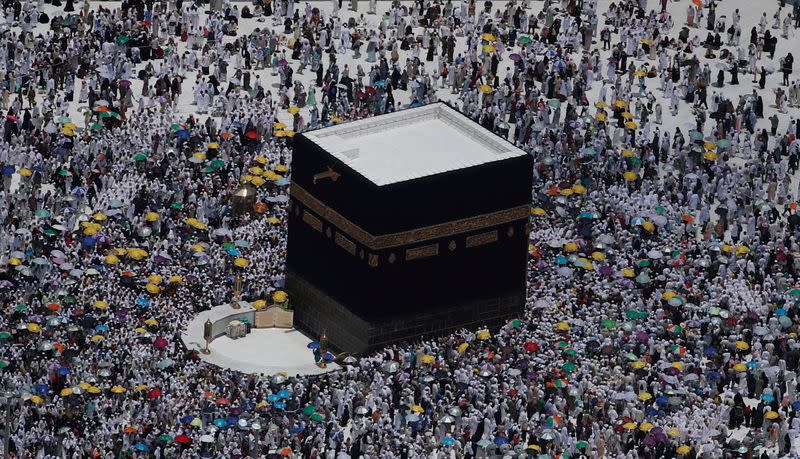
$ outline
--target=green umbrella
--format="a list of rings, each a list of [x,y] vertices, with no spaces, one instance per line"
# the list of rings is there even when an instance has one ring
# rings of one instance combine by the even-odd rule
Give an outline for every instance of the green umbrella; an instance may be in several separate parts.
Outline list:
[[[7,332],[3,331],[5,332],[0,332],[0,339],[7,339],[11,337],[11,334],[8,332]]]
[[[568,343],[564,341],[561,341],[557,343],[557,347],[561,348],[565,348],[568,347]]]
[[[58,172],[59,175],[64,176],[68,176],[70,173],[65,169],[60,169]]]
[[[574,371],[575,367],[575,364],[572,362],[567,362],[562,365],[562,370],[567,372],[571,372]]]
[[[121,115],[117,112],[112,111],[109,111],[105,112],[101,112],[103,113],[107,113],[110,114],[108,115],[117,119],[120,119]]]
[[[235,243],[231,242],[226,242],[221,245],[221,247],[226,249],[233,248],[235,247]]]
[[[23,311],[27,309],[27,305],[24,304],[20,304],[15,307],[16,312],[17,311]]]
[[[94,130],[98,130],[104,128],[104,126],[100,123],[95,123],[91,125],[90,128]]]
[[[681,326],[680,325],[676,325],[672,330],[673,333],[678,334],[682,333],[683,330]]]
[[[207,167],[203,168],[202,172],[207,173],[211,173],[215,172],[215,169],[211,167]]]
[[[645,259],[643,260],[639,260],[641,261],[637,262],[637,266],[642,267],[646,267],[650,266],[650,261],[649,259]]]
[[[50,212],[48,210],[44,209],[40,209],[35,212],[35,216],[41,218],[46,218],[50,216]]]
[[[170,127],[171,130],[175,131],[179,131],[183,129],[183,127],[179,124],[175,123],[170,126]]]
[[[52,236],[58,233],[57,232],[57,231],[51,228],[48,228],[43,231],[45,235]]]
[[[579,449],[582,449],[588,447],[588,442],[584,441],[580,441],[576,443],[575,447]]]
[[[576,350],[572,348],[569,348],[564,350],[564,354],[565,354],[569,356],[574,356],[578,353],[577,352]]]
[[[130,39],[130,37],[126,36],[121,36],[116,39],[116,43],[120,44],[124,44],[128,42]]]
[[[515,319],[510,322],[511,327],[516,328],[520,327],[522,325],[522,321],[518,319]]]
[[[223,161],[220,159],[216,159],[212,161],[211,161],[209,165],[209,167],[213,168],[214,169],[218,169],[224,166],[224,161]]]
[[[175,202],[171,204],[172,209],[181,210],[183,206],[182,205],[181,203]]]
[[[796,296],[800,295],[800,288],[794,288],[790,290],[789,289],[788,294],[792,296]]]
[[[605,328],[611,330],[615,329],[617,325],[616,321],[609,319],[605,319],[601,321],[601,325]]]
[[[103,111],[99,113],[99,117],[104,118],[108,118],[113,116],[110,111]]]
[[[62,124],[65,124],[71,122],[71,120],[69,117],[65,116],[62,116],[58,118],[58,122]]]
[[[167,434],[161,434],[157,439],[163,442],[168,442],[173,440],[173,437]]]
[[[658,205],[660,206],[656,206],[654,210],[658,213],[661,214],[665,213],[666,212],[666,208],[663,208],[665,207]]]
[[[133,160],[136,161],[142,161],[146,160],[148,156],[146,153],[142,152],[143,153],[139,153],[133,157]]]
[[[303,409],[303,413],[306,415],[310,415],[309,416],[313,414],[317,411],[317,407],[314,405],[308,405]]]
[[[313,413],[310,418],[314,421],[322,421],[324,420],[324,416],[320,413]]]
[[[62,301],[62,302],[66,304],[74,304],[76,301],[75,297],[72,295],[66,295]]]
[[[701,132],[693,130],[689,134],[690,138],[695,141],[704,139],[703,138],[703,134]]]
[[[523,37],[519,37],[517,41],[520,43],[527,44],[532,42],[532,41],[531,37],[525,36],[521,36]]]
[[[629,361],[634,361],[638,360],[638,358],[635,354],[631,353],[626,353],[628,354],[625,354],[626,359],[631,360]]]
[[[8,360],[2,359],[4,360],[0,360],[0,368],[4,368],[10,365],[10,363]]]

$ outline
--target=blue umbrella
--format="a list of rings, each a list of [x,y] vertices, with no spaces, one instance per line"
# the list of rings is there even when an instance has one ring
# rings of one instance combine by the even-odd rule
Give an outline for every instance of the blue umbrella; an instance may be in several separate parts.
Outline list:
[[[280,396],[276,394],[270,394],[269,396],[268,394],[267,400],[270,402],[277,402],[279,399],[280,401]]]
[[[656,403],[659,405],[668,405],[669,401],[669,398],[666,396],[660,396],[656,398]]]
[[[331,362],[335,357],[334,355],[328,352],[327,352],[321,357],[327,362]]]
[[[291,430],[290,428],[290,433],[294,435],[302,431],[302,428],[298,426],[294,426]]]
[[[237,249],[233,247],[231,247],[226,250],[229,255],[237,257],[241,255],[241,252]]]
[[[775,398],[772,394],[768,393],[762,393],[761,398],[764,401],[768,403],[773,401]]]
[[[135,303],[137,306],[144,307],[149,307],[150,303],[149,299],[148,299],[144,297],[138,297]]]
[[[381,87],[385,86],[387,82],[380,80],[374,83],[374,86]]]
[[[319,349],[320,347],[320,343],[314,341],[307,344],[307,348],[312,350]]]
[[[179,130],[181,131],[177,131],[177,134],[178,138],[182,139],[186,139],[189,138],[189,132],[186,130]]]
[[[591,213],[591,212],[586,211],[582,211],[579,215],[579,219],[580,218],[592,219],[593,217]]]
[[[495,444],[500,445],[508,443],[509,441],[507,438],[503,437],[496,437],[494,441]]]
[[[792,404],[792,405],[794,409],[800,410],[800,401],[797,401]]]
[[[274,407],[278,409],[285,409],[286,405],[286,403],[282,401],[281,401],[274,403]]]
[[[95,245],[97,241],[95,238],[89,236],[85,236],[87,237],[82,238],[81,243],[87,247],[91,247]]]
[[[220,418],[213,420],[213,424],[219,428],[222,428],[227,427],[228,424],[226,420],[221,418]]]
[[[71,370],[70,369],[69,367],[59,367],[56,372],[60,376],[65,376],[69,374]]]
[[[189,424],[195,417],[191,415],[188,415],[181,418],[180,419],[181,424]]]
[[[490,440],[486,439],[483,439],[479,441],[478,440],[477,445],[484,448],[490,445],[491,445],[492,442]]]
[[[140,442],[134,445],[134,448],[139,451],[145,452],[149,451],[149,447],[145,444]]]
[[[97,325],[95,328],[96,331],[100,331],[101,332],[110,330],[108,329],[110,328],[106,325],[100,324],[102,325]]]
[[[717,353],[717,349],[713,347],[710,347],[705,349],[704,354],[707,356],[712,356],[716,354]]]
[[[50,391],[50,387],[46,384],[39,384],[35,386],[36,392],[40,394],[44,394]]]
[[[455,444],[456,443],[455,439],[449,436],[442,438],[441,444],[444,446],[450,446]]]
[[[281,178],[277,180],[273,183],[277,186],[284,186],[289,185],[290,182],[288,178]]]
[[[566,265],[568,261],[568,260],[565,256],[561,255],[559,255],[558,257],[557,255],[555,262],[559,265]]]
[[[225,419],[226,421],[229,425],[237,424],[239,420],[240,419],[236,416],[230,415],[232,416],[229,416]]]
[[[291,392],[285,389],[281,389],[277,394],[280,398],[285,399],[291,397]]]
[[[656,408],[652,407],[647,407],[645,411],[645,415],[648,416],[654,416],[658,414],[658,410]]]
[[[706,377],[711,380],[716,380],[720,379],[721,376],[719,372],[715,371],[710,371],[706,373]]]
[[[745,365],[749,368],[754,368],[759,366],[760,365],[759,362],[755,361],[750,361],[745,363]]]
[[[785,309],[781,308],[774,310],[774,314],[777,316],[785,316],[787,315],[787,311]]]
[[[15,171],[15,167],[11,165],[7,165],[2,168],[2,174],[5,175],[10,176],[11,174],[12,176]]]

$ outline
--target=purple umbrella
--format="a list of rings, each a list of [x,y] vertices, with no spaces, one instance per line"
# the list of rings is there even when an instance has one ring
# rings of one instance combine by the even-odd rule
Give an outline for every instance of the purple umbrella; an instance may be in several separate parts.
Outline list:
[[[640,331],[636,333],[636,340],[642,343],[647,343],[649,340],[649,335],[642,331]]]
[[[509,57],[512,61],[519,61],[523,58],[522,57],[521,55],[517,53],[512,53],[514,54],[510,54]]]
[[[529,364],[529,361],[526,359],[521,359],[516,362],[516,367],[520,369],[524,369],[528,368]]]

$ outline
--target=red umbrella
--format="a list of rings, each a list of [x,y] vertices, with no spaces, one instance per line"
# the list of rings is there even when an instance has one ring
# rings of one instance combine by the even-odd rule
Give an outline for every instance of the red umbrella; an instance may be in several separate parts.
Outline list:
[[[258,138],[258,133],[255,131],[249,131],[245,133],[245,137],[252,139],[254,139],[254,140]]]
[[[59,308],[60,310],[60,305],[56,303],[51,303],[46,306],[47,308],[48,309],[52,311],[57,311]]]
[[[168,342],[165,338],[161,337],[154,339],[154,346],[158,348],[163,348],[167,346]]]
[[[19,120],[19,118],[13,115],[7,115],[6,118],[11,121],[15,122]]]
[[[224,398],[218,398],[217,400],[216,398],[216,403],[222,405],[229,405],[230,403],[230,401],[228,399]]]
[[[162,391],[160,389],[156,388],[151,390],[148,393],[148,397],[152,399],[154,399],[159,397],[162,395]]]
[[[184,435],[179,435],[174,438],[174,439],[177,443],[186,444],[190,443],[192,441],[191,440],[188,436]]]
[[[524,345],[524,349],[529,352],[534,352],[538,350],[539,348],[538,344],[531,342],[526,342]]]

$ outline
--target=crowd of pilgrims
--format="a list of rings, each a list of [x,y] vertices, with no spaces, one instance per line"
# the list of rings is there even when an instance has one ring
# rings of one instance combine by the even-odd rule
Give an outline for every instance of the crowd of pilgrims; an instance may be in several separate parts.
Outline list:
[[[67,0],[4,0],[0,31],[0,108],[6,113],[0,147],[0,359],[11,455],[20,458],[234,458],[279,456],[334,459],[539,457],[554,458],[788,457],[796,454],[800,428],[798,313],[798,140],[800,124],[792,117],[800,98],[791,53],[774,56],[799,25],[799,7],[767,2],[771,17],[744,18],[731,0],[702,2],[562,0],[495,2],[455,1],[295,3],[283,0],[205,4],[179,0],[111,3]],[[196,313],[230,301],[237,277],[246,301],[268,303],[282,289],[292,140],[295,133],[443,100],[536,157],[530,239],[529,300],[525,313],[498,330],[463,330],[453,335],[400,344],[342,363],[340,369],[318,376],[244,374],[208,365],[179,339],[183,328]],[[244,181],[255,187],[258,201],[252,212],[234,213],[229,196]]]

